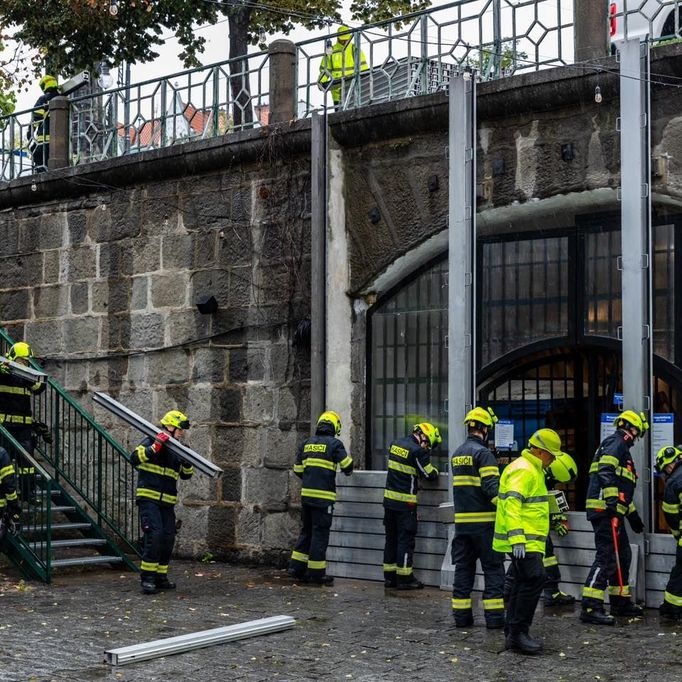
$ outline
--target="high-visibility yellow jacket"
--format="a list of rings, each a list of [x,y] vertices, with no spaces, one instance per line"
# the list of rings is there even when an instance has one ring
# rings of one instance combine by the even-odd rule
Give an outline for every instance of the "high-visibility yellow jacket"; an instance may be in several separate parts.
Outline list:
[[[549,512],[548,493],[545,480],[545,475],[541,460],[533,455],[527,448],[522,455],[505,468],[501,476],[496,514],[493,547],[496,551],[511,553],[513,545],[524,543],[528,552],[540,552],[544,557],[546,540],[549,532]]]
[[[338,41],[333,45],[331,53],[324,56],[321,61],[318,81],[322,86],[332,80],[338,82],[332,85],[330,89],[334,103],[339,103],[341,96],[341,90],[342,84],[340,78],[352,76],[356,71],[356,58],[355,47],[352,40],[344,42]],[[364,71],[369,69],[364,53],[360,49],[360,64],[357,71]]]

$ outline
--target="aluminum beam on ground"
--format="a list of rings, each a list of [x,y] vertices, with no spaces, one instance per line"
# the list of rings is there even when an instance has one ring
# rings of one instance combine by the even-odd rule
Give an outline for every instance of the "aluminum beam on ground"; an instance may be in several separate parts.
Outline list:
[[[232,641],[278,632],[292,628],[295,624],[295,619],[288,616],[275,616],[234,625],[217,628],[115,649],[106,650],[104,661],[112,665],[121,665],[184,652]]]
[[[102,392],[95,392],[92,398],[95,402],[140,431],[146,436],[153,438],[158,434],[159,428],[141,417],[114,399]],[[219,478],[223,472],[221,468],[203,457],[177,440],[171,437],[165,445],[172,453],[194,466],[200,472],[213,478]]]
[[[28,381],[35,382],[45,382],[47,379],[47,374],[38,370],[19,364],[4,357],[0,357],[0,363],[6,367],[11,375],[15,376]]]

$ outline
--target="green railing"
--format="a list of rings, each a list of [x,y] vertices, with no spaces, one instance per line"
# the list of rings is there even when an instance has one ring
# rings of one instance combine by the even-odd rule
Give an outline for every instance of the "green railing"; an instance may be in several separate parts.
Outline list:
[[[141,555],[138,540],[141,536],[135,501],[135,478],[129,455],[53,378],[48,378],[46,390],[33,398],[33,422],[43,422],[47,427],[47,437],[36,437],[36,452],[52,470],[53,479],[77,502],[79,506],[123,552]],[[4,329],[0,329],[0,352],[5,353],[13,341]],[[43,370],[38,364],[32,360],[33,368]]]
[[[7,450],[15,464],[19,503],[22,511],[19,532],[7,534],[3,549],[19,568],[24,576],[30,578],[37,578],[49,583],[51,578],[52,538],[52,496],[56,486],[53,478],[17,441],[4,427],[0,424],[0,446]]]

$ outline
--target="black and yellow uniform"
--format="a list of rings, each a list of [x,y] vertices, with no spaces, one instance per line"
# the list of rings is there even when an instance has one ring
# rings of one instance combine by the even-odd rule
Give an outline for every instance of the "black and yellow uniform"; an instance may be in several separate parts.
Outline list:
[[[492,547],[500,474],[496,459],[480,437],[470,434],[461,446],[455,450],[451,458],[452,471],[455,533],[452,545],[452,560],[455,570],[452,597],[453,616],[457,627],[466,627],[473,623],[471,592],[474,584],[477,560],[480,560],[484,576],[483,605],[487,626],[493,628],[504,626],[503,588],[504,584],[504,554],[495,551]]]
[[[676,540],[676,561],[671,571],[664,595],[664,601],[659,610],[662,615],[682,620],[682,535],[680,525],[680,506],[682,502],[682,468],[680,460],[678,459],[672,472],[667,479],[664,491],[662,509],[673,536]]]
[[[415,582],[413,575],[413,555],[418,524],[417,515],[418,477],[434,480],[438,477],[438,470],[431,464],[428,450],[420,446],[417,438],[414,434],[391,443],[388,452],[388,470],[383,502],[384,508],[385,543],[383,568],[386,584],[400,587]]]
[[[627,532],[622,521],[626,516],[635,532],[641,532],[643,525],[633,503],[637,475],[630,451],[634,443],[634,437],[624,429],[619,428],[602,442],[595,454],[590,469],[586,503],[587,517],[594,527],[596,553],[594,562],[589,572],[582,593],[583,619],[593,623],[595,618],[601,619],[607,586],[612,615],[637,615],[642,611],[631,602],[629,576],[631,553]],[[622,595],[620,590],[611,522],[613,518],[618,519],[619,556],[623,583]],[[612,621],[604,615],[603,624],[608,624]]]
[[[46,90],[44,94],[39,97],[34,106],[30,133],[29,145],[34,165],[34,173],[46,172],[48,168],[50,133],[49,101],[60,94],[55,86]]]
[[[35,440],[33,426],[32,406],[33,396],[38,395],[44,391],[47,385],[43,382],[34,383],[10,374],[6,368],[0,366],[0,422],[29,454],[33,455],[35,447]],[[35,484],[34,479],[35,471],[31,463],[22,461],[16,461],[16,469],[20,477],[22,497],[28,500],[33,494]]]
[[[309,580],[314,583],[322,583],[326,581],[326,553],[333,516],[333,507],[336,500],[336,473],[339,468],[345,475],[351,475],[353,468],[353,460],[346,452],[344,445],[336,436],[336,431],[332,423],[323,421],[318,424],[315,435],[302,443],[297,452],[294,473],[302,479],[302,529],[290,559],[289,572],[292,577]]]
[[[8,453],[4,448],[0,447],[0,515],[8,511],[12,513],[17,513],[19,508],[17,491],[15,467]]]
[[[174,544],[176,531],[175,508],[177,501],[177,482],[179,478],[186,480],[192,477],[194,472],[193,467],[175,455],[159,439],[145,438],[131,454],[132,463],[138,472],[136,498],[142,530],[144,534],[141,574],[141,582],[162,586],[167,583],[168,567]]]

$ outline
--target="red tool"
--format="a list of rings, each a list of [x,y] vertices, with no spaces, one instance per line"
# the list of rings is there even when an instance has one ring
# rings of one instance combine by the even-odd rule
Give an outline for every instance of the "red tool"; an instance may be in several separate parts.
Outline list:
[[[615,517],[611,519],[611,523],[615,555],[619,588],[619,595],[623,597],[623,592],[624,588],[620,558],[619,551],[619,544],[618,535],[619,519]]]

